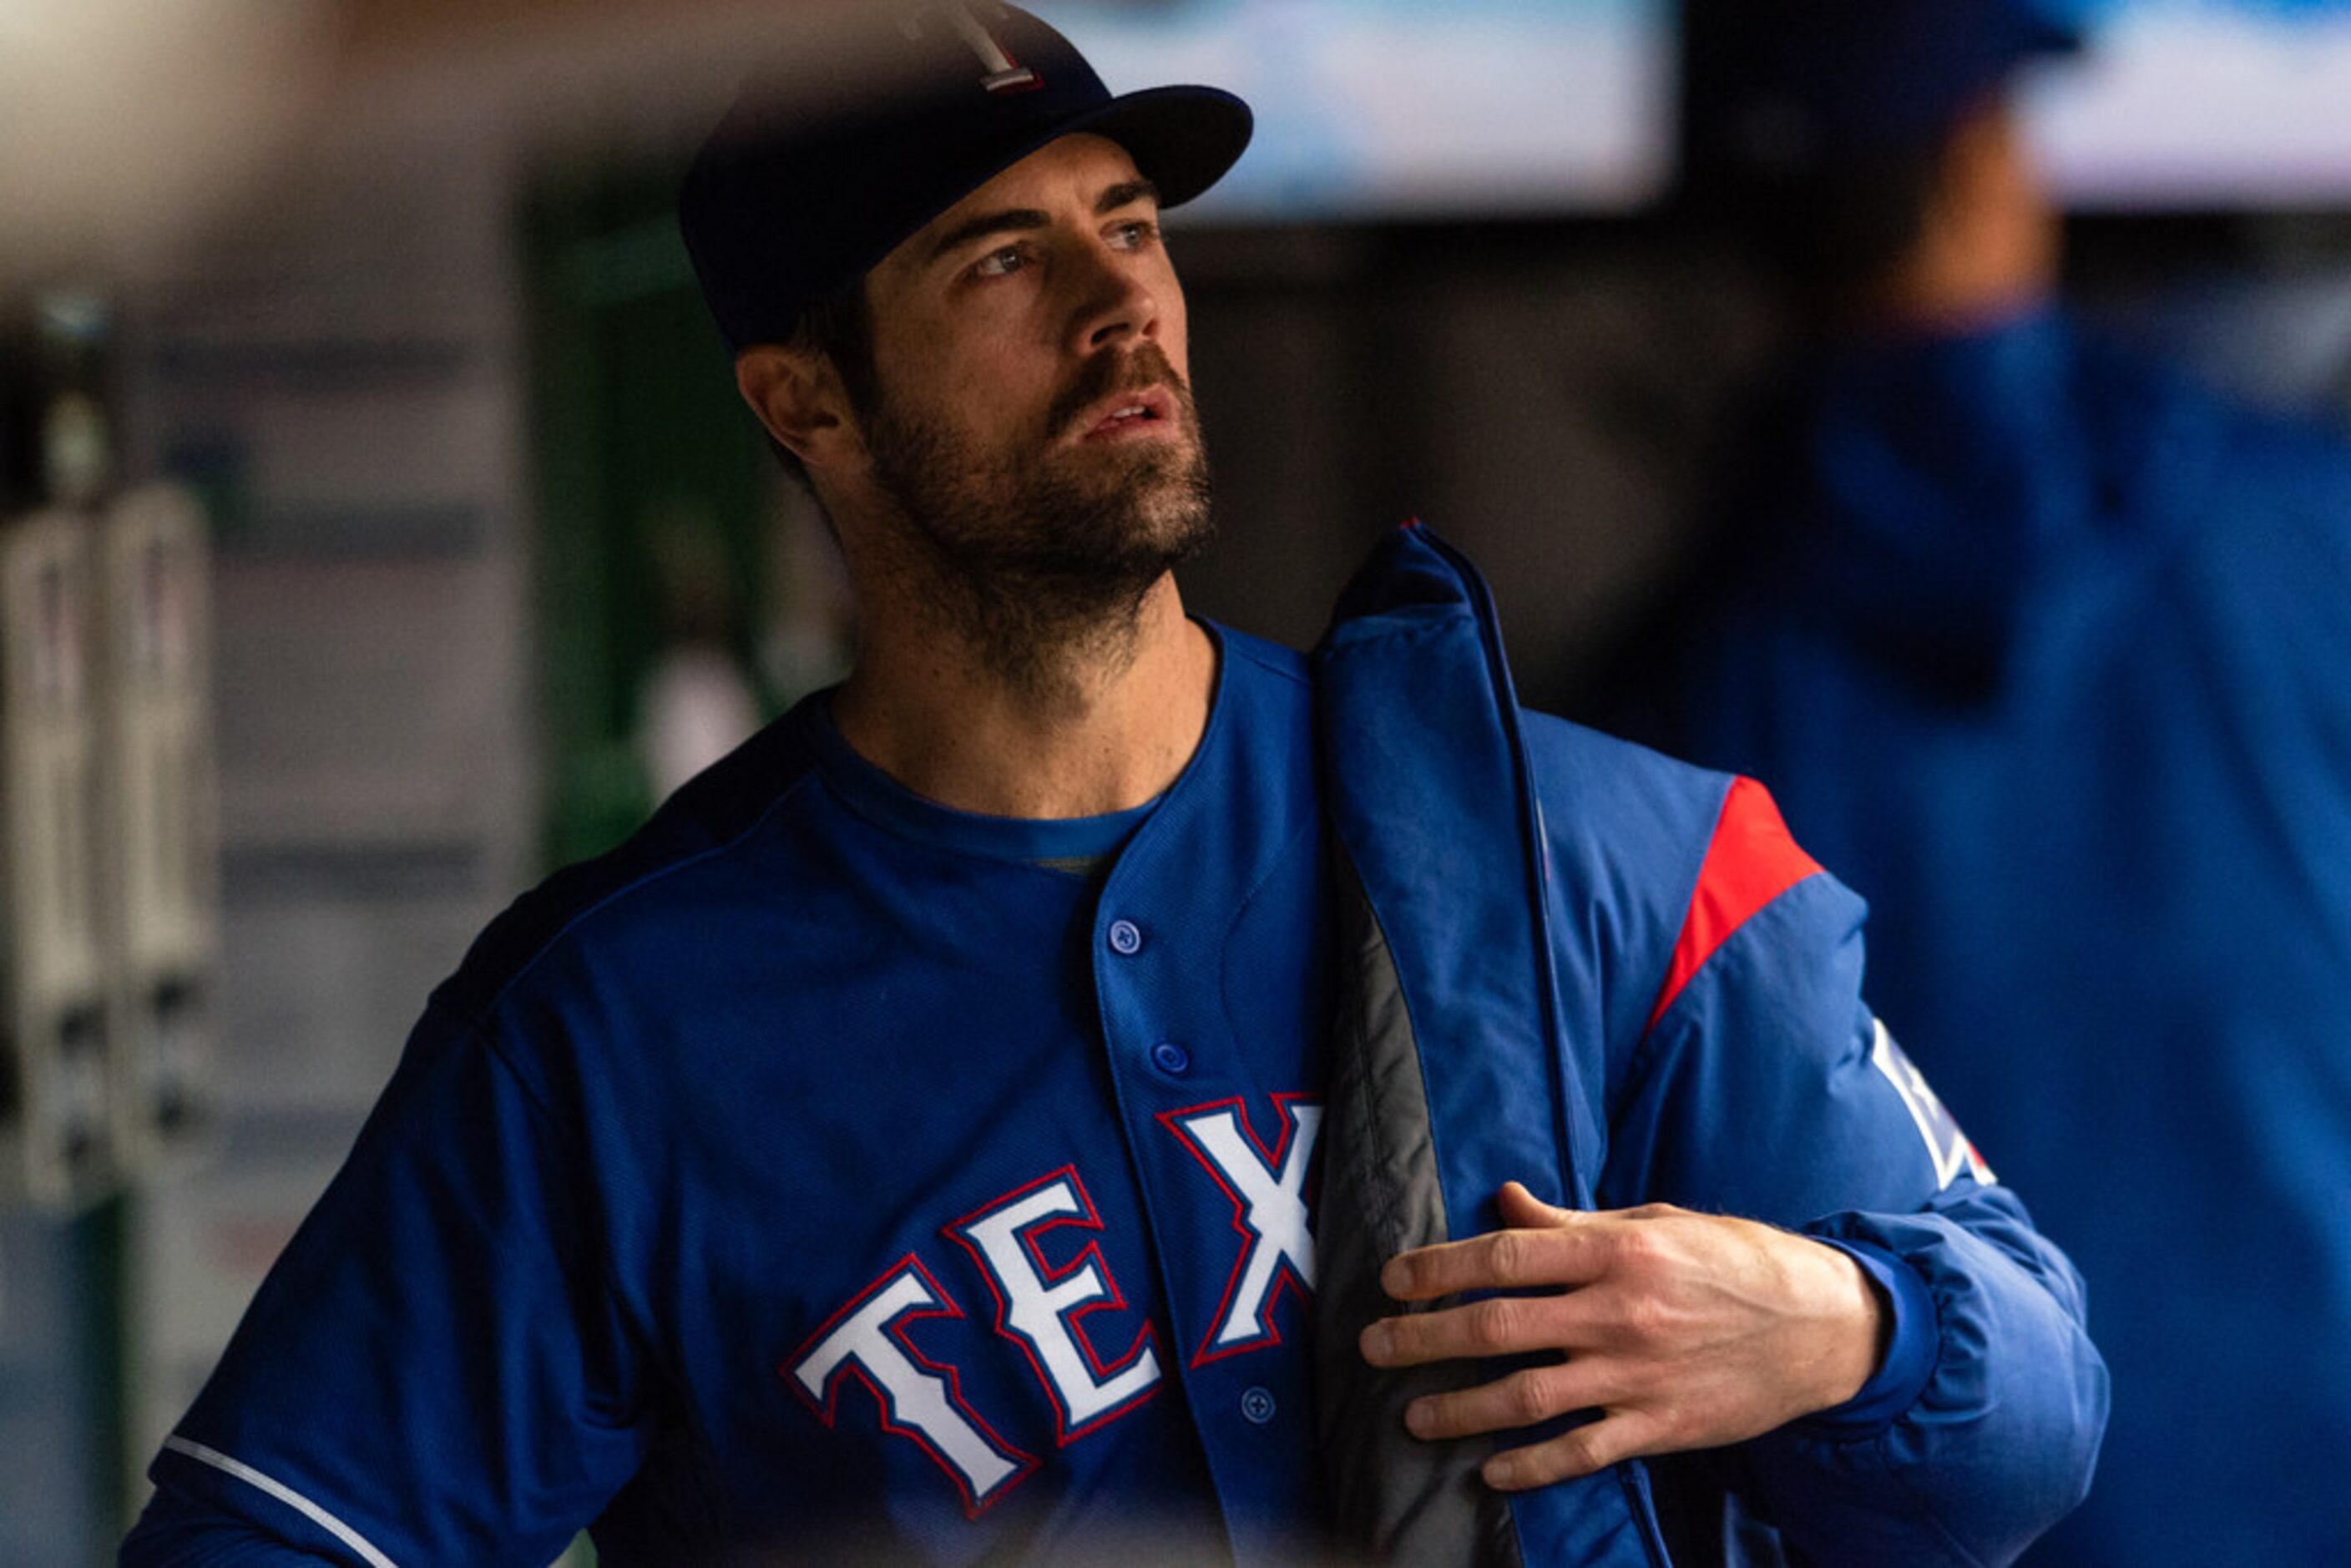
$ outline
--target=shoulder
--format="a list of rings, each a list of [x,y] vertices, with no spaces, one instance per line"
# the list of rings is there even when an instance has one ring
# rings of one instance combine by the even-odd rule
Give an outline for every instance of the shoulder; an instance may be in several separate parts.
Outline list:
[[[2105,454],[2119,516],[2128,526],[2116,531],[2098,580],[2084,583],[2083,606],[2127,605],[2138,633],[2126,644],[2117,637],[2113,652],[2142,669],[2149,653],[2167,652],[2210,665],[2216,645],[2250,663],[2231,672],[2237,682],[2258,677],[2278,692],[2301,692],[2321,713],[2342,714],[2339,684],[2329,677],[2351,647],[2351,623],[2341,613],[2344,594],[2351,590],[2351,447],[2337,426],[2311,415],[2229,398],[2168,367],[2146,373],[2148,386],[2129,417],[2108,411],[2112,438]],[[2115,598],[2117,582],[2137,589],[2129,598]]]
[[[1227,682],[1252,687],[1266,684],[1277,689],[1288,686],[1304,694],[1312,683],[1307,656],[1297,650],[1211,622],[1208,626],[1227,664]]]
[[[1745,889],[1738,899],[1760,903],[1822,870],[1794,840],[1770,789],[1753,778],[1697,766],[1566,720],[1530,712],[1523,716],[1529,763],[1543,809],[1547,839],[1556,863],[1589,877],[1621,883],[1628,871],[1640,871],[1639,881],[1678,909],[1701,894],[1719,895],[1730,887]]]
[[[1581,726],[1537,713],[1523,716],[1529,764],[1541,805],[1552,879],[1571,939],[1606,976],[1614,1037],[1629,1040],[1646,1030],[1726,946],[1800,887],[1805,915],[1790,937],[1827,955],[1859,921],[1862,908],[1794,840],[1769,790],[1753,779],[1697,767]]]
[[[1311,789],[1315,699],[1313,681],[1306,656],[1291,649],[1219,625],[1210,625],[1221,654],[1213,726],[1216,749],[1233,764],[1226,772],[1233,778],[1268,778],[1294,775],[1301,785]]]
[[[2081,384],[2111,482],[2122,494],[2126,508],[2210,525],[2218,521],[2214,512],[2239,514],[2251,522],[2268,517],[2295,526],[2323,520],[2337,537],[2351,530],[2351,447],[2339,425],[2311,409],[2262,403],[2220,390],[2183,367],[2135,354],[2096,339],[2085,339]]]
[[[1521,716],[1528,760],[1554,852],[1594,863],[1629,862],[1686,865],[1692,876],[1737,781],[1733,775],[1692,765],[1631,741],[1540,712]]]
[[[565,867],[518,898],[478,936],[455,973],[434,992],[433,1006],[454,1020],[477,1024],[496,1010],[502,998],[549,955],[593,927],[624,946],[632,914],[655,904],[665,913],[680,899],[694,899],[695,879],[721,873],[730,857],[815,778],[815,755],[808,737],[809,705],[805,702],[680,789],[631,837],[605,854]]]
[[[2255,515],[2266,513],[2290,532],[2337,552],[2351,537],[2351,445],[2335,427],[2314,418],[2262,409],[2225,406],[2210,416],[2221,434],[2213,471],[2223,511],[2234,511],[2228,502],[2261,501]]]

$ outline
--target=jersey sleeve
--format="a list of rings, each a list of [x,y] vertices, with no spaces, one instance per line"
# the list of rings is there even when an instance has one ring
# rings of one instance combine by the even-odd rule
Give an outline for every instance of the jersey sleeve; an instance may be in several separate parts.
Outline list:
[[[1744,779],[1730,784],[1669,959],[1611,1102],[1608,1155],[1598,1197],[1606,1207],[1656,1201],[1752,1218],[1801,1230],[1857,1254],[1896,1316],[1893,1349],[1882,1372],[1852,1404],[1790,1426],[1716,1459],[1749,1508],[1809,1562],[2004,1563],[2075,1504],[2085,1490],[2107,1406],[2105,1368],[2085,1333],[2082,1280],[1992,1173],[1862,998],[1862,902],[1802,855],[1761,787]]]
[[[264,1281],[214,1375],[149,1469],[157,1495],[120,1552],[123,1564],[277,1562],[516,1563],[538,1568],[556,1558],[643,1461],[639,1362],[609,1291],[589,1186],[556,1119],[485,1030],[435,1008],[428,1011],[343,1167]]]

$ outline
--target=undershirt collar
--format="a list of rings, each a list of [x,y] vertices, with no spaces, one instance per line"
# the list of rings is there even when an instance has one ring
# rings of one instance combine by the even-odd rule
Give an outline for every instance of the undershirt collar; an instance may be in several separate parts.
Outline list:
[[[1113,855],[1165,796],[1119,812],[1067,819],[1036,819],[994,816],[964,811],[933,801],[906,788],[856,751],[838,732],[826,700],[809,705],[809,728],[820,768],[829,786],[858,814],[897,836],[951,851],[1047,866],[1084,874]]]

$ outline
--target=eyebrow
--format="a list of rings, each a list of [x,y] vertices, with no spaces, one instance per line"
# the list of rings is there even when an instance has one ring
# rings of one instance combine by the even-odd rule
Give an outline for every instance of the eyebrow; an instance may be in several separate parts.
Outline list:
[[[965,246],[997,234],[1031,231],[1050,225],[1051,216],[1041,209],[1008,209],[978,214],[946,233],[933,245],[929,258],[935,261]],[[1094,214],[1102,217],[1140,202],[1159,203],[1159,190],[1152,181],[1140,178],[1113,185],[1104,191],[1094,204]]]
[[[1109,187],[1098,200],[1095,206],[1095,215],[1102,216],[1143,201],[1148,201],[1155,206],[1160,202],[1160,193],[1155,184],[1148,179],[1139,178]]]

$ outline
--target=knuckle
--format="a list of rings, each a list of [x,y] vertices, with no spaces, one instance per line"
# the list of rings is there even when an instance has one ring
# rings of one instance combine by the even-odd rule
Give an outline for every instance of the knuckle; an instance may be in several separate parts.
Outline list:
[[[1614,1251],[1618,1261],[1630,1266],[1645,1266],[1662,1257],[1663,1242],[1656,1231],[1646,1228],[1634,1227],[1621,1230],[1614,1238]]]
[[[1508,1386],[1508,1398],[1510,1410],[1520,1425],[1531,1425],[1545,1419],[1554,1413],[1549,1380],[1539,1371],[1531,1369],[1513,1375]]]
[[[1533,1260],[1530,1236],[1523,1231],[1503,1230],[1494,1234],[1489,1247],[1489,1264],[1496,1278],[1502,1282],[1515,1282],[1524,1278]]]
[[[1669,1325],[1669,1315],[1664,1304],[1653,1296],[1636,1295],[1625,1301],[1621,1312],[1621,1326],[1626,1336],[1636,1343],[1650,1343],[1665,1338]]]
[[[1646,1288],[1653,1288],[1669,1274],[1672,1267],[1670,1246],[1652,1232],[1631,1231],[1618,1239],[1612,1262],[1614,1272]]]
[[[1478,1303],[1472,1310],[1469,1324],[1473,1336],[1479,1344],[1488,1346],[1499,1345],[1508,1341],[1521,1319],[1521,1311],[1518,1301],[1509,1298],[1495,1298]]]
[[[1602,1468],[1606,1462],[1599,1438],[1599,1424],[1595,1423],[1576,1428],[1557,1440],[1558,1456],[1570,1473],[1586,1473]]]

